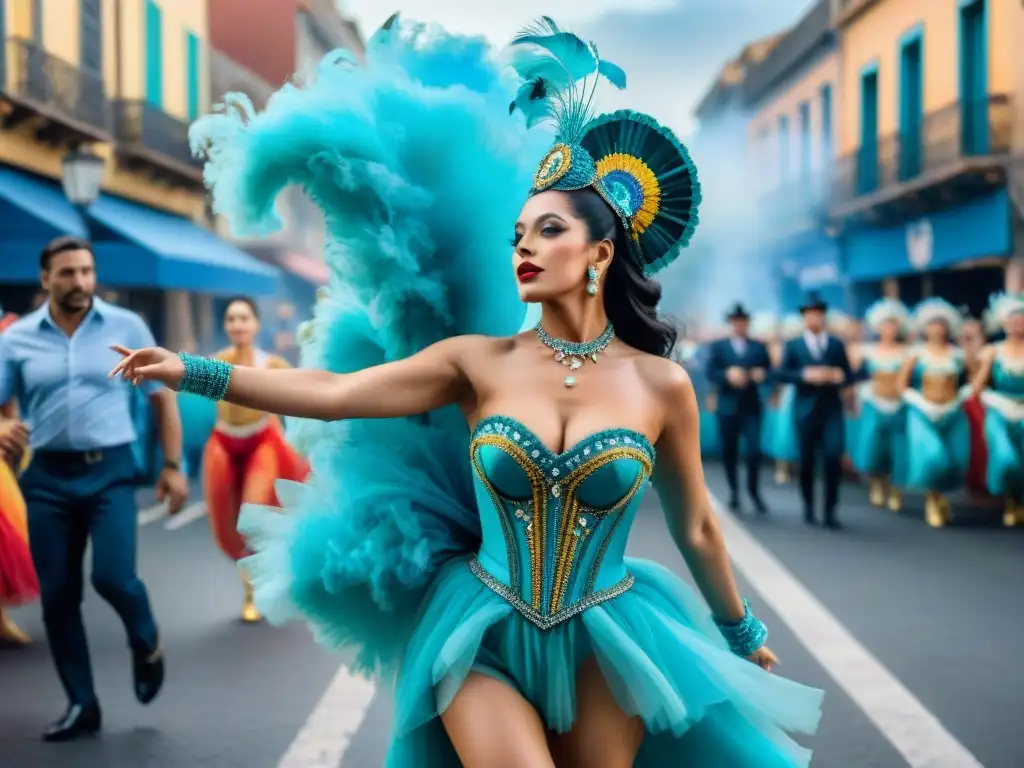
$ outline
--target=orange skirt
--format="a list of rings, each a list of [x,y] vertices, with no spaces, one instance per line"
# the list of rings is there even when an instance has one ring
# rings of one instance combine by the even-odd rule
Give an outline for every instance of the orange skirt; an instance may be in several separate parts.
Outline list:
[[[203,485],[209,520],[214,537],[221,550],[230,558],[237,561],[248,554],[245,543],[236,529],[241,504],[248,503],[270,506],[280,506],[273,486],[277,479],[300,481],[305,479],[309,471],[308,464],[286,443],[280,423],[277,419],[270,419],[264,428],[251,435],[240,437],[215,429],[206,445],[203,458]]]
[[[21,605],[37,598],[39,594],[39,586],[28,543],[27,517],[25,503],[17,483],[15,474],[5,462],[0,461],[0,607]]]

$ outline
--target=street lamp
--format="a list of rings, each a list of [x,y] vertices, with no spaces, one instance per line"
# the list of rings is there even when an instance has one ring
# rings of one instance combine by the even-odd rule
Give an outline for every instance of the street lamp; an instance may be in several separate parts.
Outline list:
[[[64,193],[68,200],[82,212],[92,204],[99,197],[105,164],[102,158],[88,150],[77,148],[67,153],[62,162],[62,184]]]

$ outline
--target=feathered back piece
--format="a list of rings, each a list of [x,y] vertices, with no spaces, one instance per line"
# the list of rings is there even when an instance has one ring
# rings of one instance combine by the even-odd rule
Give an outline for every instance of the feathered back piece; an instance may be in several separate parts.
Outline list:
[[[1024,313],[1024,293],[1009,293],[1002,292],[992,294],[990,297],[988,310],[992,320],[996,327],[993,332],[997,332],[1003,329],[1011,315]]]
[[[891,321],[897,323],[901,332],[906,332],[910,325],[910,311],[904,303],[896,299],[884,298],[873,303],[865,313],[865,323],[872,332],[877,333],[883,324]]]
[[[543,17],[538,23],[520,32],[511,45],[510,60],[524,81],[511,105],[511,111],[522,110],[529,126],[549,119],[556,126],[556,141],[534,173],[532,194],[551,189],[570,191],[590,187],[597,191],[617,214],[626,232],[631,256],[646,275],[652,275],[676,259],[691,238],[698,222],[697,211],[701,197],[696,168],[685,146],[667,129],[647,115],[627,110],[593,117],[594,94],[599,81],[607,80],[620,89],[627,85],[623,69],[600,58],[596,46],[560,29],[551,18]]]

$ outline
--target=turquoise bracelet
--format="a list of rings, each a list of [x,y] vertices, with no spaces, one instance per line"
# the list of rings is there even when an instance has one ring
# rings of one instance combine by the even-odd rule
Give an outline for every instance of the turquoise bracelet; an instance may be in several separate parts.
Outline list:
[[[743,600],[745,615],[738,623],[728,624],[717,621],[715,622],[726,641],[730,649],[734,654],[745,657],[749,656],[761,648],[766,642],[768,632],[764,623],[757,619],[751,611],[748,602]]]
[[[183,353],[179,353],[179,358],[184,366],[185,372],[178,391],[197,395],[213,401],[223,400],[227,393],[233,369],[232,365],[222,360]]]

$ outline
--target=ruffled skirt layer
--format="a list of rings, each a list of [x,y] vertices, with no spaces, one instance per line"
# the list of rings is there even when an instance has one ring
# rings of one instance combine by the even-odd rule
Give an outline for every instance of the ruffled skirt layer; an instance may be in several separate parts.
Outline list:
[[[907,404],[907,487],[917,490],[941,492],[953,491],[963,486],[970,461],[970,429],[967,417],[962,407],[958,406],[938,417],[927,413],[912,403]]]
[[[437,716],[449,706],[472,670],[507,682],[533,704],[551,731],[566,732],[572,729],[577,709],[576,673],[582,662],[592,654],[623,711],[642,718],[648,732],[635,765],[639,768],[669,768],[673,766],[757,766],[761,768],[808,766],[811,752],[792,740],[786,731],[813,733],[819,720],[822,693],[768,673],[729,652],[703,604],[681,580],[656,564],[641,560],[627,561],[636,582],[630,590],[548,630],[539,629],[473,574],[465,557],[447,563],[431,587],[397,678],[394,736],[386,764],[387,768],[437,768],[460,765]]]
[[[861,412],[858,432],[852,457],[854,466],[858,472],[866,475],[887,477],[894,485],[901,486],[906,479],[907,463],[906,417],[903,407],[891,412],[885,412],[869,401],[865,400],[861,404]]]
[[[987,482],[989,493],[998,496],[1006,496],[1016,502],[1024,501],[1024,420],[1011,420],[994,408],[989,408],[985,414],[984,429],[988,450]]]
[[[21,605],[37,598],[39,594],[39,585],[28,543],[25,503],[18,487],[15,476],[6,463],[0,461],[0,607]]]

